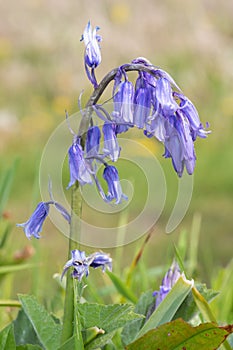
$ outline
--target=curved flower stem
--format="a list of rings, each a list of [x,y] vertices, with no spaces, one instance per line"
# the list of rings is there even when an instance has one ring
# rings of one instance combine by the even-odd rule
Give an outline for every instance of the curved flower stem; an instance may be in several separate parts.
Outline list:
[[[78,182],[77,181],[72,188],[71,213],[71,217],[70,232],[69,241],[68,260],[70,257],[70,252],[75,249],[77,249],[78,242],[80,241],[80,237],[77,236],[81,234],[81,221],[80,221],[82,210],[82,198]],[[73,279],[68,273],[67,275],[64,312],[63,325],[61,344],[62,344],[72,337],[74,333],[75,307],[76,300],[75,299]],[[79,330],[81,335],[81,328],[80,330]],[[82,340],[79,341],[82,342]],[[82,346],[82,344],[79,345]]]
[[[89,100],[86,105],[85,110],[85,114],[82,119],[80,125],[78,136],[82,136],[87,132],[90,122],[93,109],[93,105],[97,103],[104,91],[109,84],[116,76],[120,68],[125,72],[134,71],[140,72],[144,72],[148,73],[157,78],[163,76],[165,73],[167,77],[169,75],[157,67],[151,65],[147,65],[139,63],[130,63],[128,64],[124,64],[123,66],[115,68],[108,73],[104,77],[97,87],[94,90]],[[169,77],[171,81],[179,91],[179,87],[175,83],[171,77]]]

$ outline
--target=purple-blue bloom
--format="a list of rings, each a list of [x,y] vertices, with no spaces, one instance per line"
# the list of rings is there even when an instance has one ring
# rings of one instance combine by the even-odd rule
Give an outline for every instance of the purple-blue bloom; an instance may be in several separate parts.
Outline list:
[[[76,249],[71,251],[71,259],[67,261],[63,269],[62,276],[61,274],[61,279],[62,279],[64,275],[68,270],[72,266],[73,270],[71,275],[72,277],[81,281],[84,276],[88,277],[89,273],[89,267],[91,267],[96,268],[101,267],[103,272],[105,272],[106,268],[111,271],[112,267],[112,260],[110,256],[108,254],[100,252],[96,252],[88,256],[86,256],[85,252]]]
[[[194,105],[193,104],[187,97],[180,93],[174,93],[174,95],[180,99],[180,106],[179,111],[188,119],[192,136],[193,141],[195,141],[197,137],[198,136],[202,138],[206,138],[210,131],[208,131],[204,130],[203,126],[200,121],[198,113]]]
[[[156,98],[161,108],[162,113],[165,117],[169,117],[174,114],[174,113],[179,107],[177,103],[175,101],[172,94],[172,89],[170,84],[168,80],[164,78],[159,78],[157,81],[155,90]]]
[[[168,123],[166,123],[166,136],[164,144],[165,146],[165,155],[164,153],[165,158],[171,157],[174,168],[180,178],[183,173],[184,167],[185,165],[188,174],[192,174],[194,170],[196,158],[193,141],[192,138],[188,122],[186,118],[181,115],[177,112],[176,116],[171,116]]]
[[[159,291],[155,291],[153,294],[156,298],[155,308],[159,307],[158,306],[164,299],[175,284],[181,275],[181,273],[178,264],[175,262],[173,262],[173,263],[163,279]]]
[[[84,157],[84,153],[82,148],[78,141],[75,141],[69,149],[68,153],[69,157],[70,178],[70,181],[67,188],[69,188],[76,182],[74,181],[79,181],[80,185],[83,185],[88,183],[92,183],[92,180],[89,167]]]
[[[106,196],[106,200],[109,202],[115,200],[115,204],[119,204],[122,200],[123,199],[127,200],[127,196],[123,194],[119,179],[119,177],[117,169],[113,166],[106,166],[103,173],[103,177],[107,183],[108,185],[108,192]]]
[[[67,261],[67,262],[64,267],[63,270],[61,277],[61,279],[62,279],[64,275],[70,267],[73,267],[72,276],[72,277],[81,281],[84,275],[87,277],[89,273],[89,263],[88,256],[87,258],[84,251],[76,250],[72,250],[71,255],[71,259]]]
[[[134,87],[132,83],[128,81],[125,81],[120,83],[118,87],[118,91],[114,94],[113,98],[114,104],[114,115],[116,122],[121,123],[128,123],[132,124],[133,122],[133,107],[134,91]]]
[[[112,269],[112,259],[109,255],[109,254],[104,253],[100,252],[96,252],[94,253],[88,258],[92,260],[90,264],[91,267],[96,268],[101,267],[103,272],[107,271],[106,270],[106,267],[110,272]]]
[[[113,162],[117,161],[118,158],[120,154],[120,147],[117,140],[115,129],[116,129],[116,125],[113,123],[105,122],[102,128],[103,133],[104,137],[104,148],[103,150],[106,156],[109,156],[110,158]]]
[[[99,127],[97,126],[92,126],[94,127],[90,127],[87,132],[86,143],[86,153],[87,157],[92,157],[96,155],[98,155],[100,144],[101,133]]]
[[[40,238],[40,234],[39,234],[42,230],[42,226],[49,212],[49,206],[50,202],[40,202],[37,206],[35,210],[27,222],[21,224],[17,224],[17,226],[22,227],[23,227],[27,238],[29,239],[33,236],[38,239]]]
[[[91,68],[96,68],[101,62],[101,54],[100,50],[99,43],[101,40],[101,36],[97,35],[97,30],[98,32],[99,28],[97,25],[93,31],[92,32],[92,27],[89,20],[87,25],[81,38],[81,42],[83,40],[86,47],[85,56],[85,63]]]
[[[147,82],[145,78],[145,75],[141,73],[138,78],[135,85],[134,106],[134,115],[133,117],[134,123],[139,129],[143,129],[146,123],[146,121],[150,114],[152,96],[151,95],[151,87]]]
[[[38,239],[42,237],[38,234],[42,231],[42,227],[45,220],[49,213],[50,205],[54,205],[55,207],[63,217],[67,220],[69,224],[71,219],[69,214],[63,206],[57,202],[56,202],[52,200],[48,202],[40,202],[37,206],[35,210],[27,222],[20,224],[16,224],[16,226],[21,227],[23,227],[25,233],[27,238],[29,239],[33,236]]]

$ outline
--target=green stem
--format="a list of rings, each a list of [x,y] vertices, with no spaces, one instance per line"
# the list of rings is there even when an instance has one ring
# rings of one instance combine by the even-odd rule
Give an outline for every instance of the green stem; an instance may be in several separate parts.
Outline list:
[[[71,221],[70,230],[68,259],[70,259],[70,252],[75,249],[79,248],[78,246],[80,241],[79,237],[81,233],[81,221],[80,221],[82,209],[82,198],[78,184],[78,182],[76,182],[72,189],[71,212]],[[63,328],[62,333],[61,344],[62,344],[74,335],[74,322],[75,304],[76,300],[75,300],[73,279],[68,272],[67,276],[65,298],[64,314],[63,323]]]

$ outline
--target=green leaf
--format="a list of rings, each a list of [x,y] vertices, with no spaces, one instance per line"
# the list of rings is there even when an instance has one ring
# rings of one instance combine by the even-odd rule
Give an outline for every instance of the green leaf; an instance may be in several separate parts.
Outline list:
[[[98,336],[92,341],[85,346],[85,349],[96,349],[106,344],[115,334],[116,330],[126,325],[128,322],[142,317],[142,315],[135,314],[133,311],[133,305],[125,304],[104,305],[98,304],[93,304],[86,303],[82,304],[77,304],[80,319],[83,329],[87,329],[95,326],[104,331],[104,334]]]
[[[122,332],[122,341],[124,345],[126,345],[130,343],[135,339],[137,334],[144,324],[146,319],[145,317],[141,319],[136,319],[126,324]],[[151,290],[141,295],[141,296],[138,302],[135,307],[134,312],[138,314],[142,314],[142,315],[146,316],[149,310],[151,305],[155,305],[155,297],[154,299],[153,294],[152,290]]]
[[[16,345],[25,345],[29,344],[40,345],[41,347],[41,343],[39,341],[35,331],[32,325],[24,311],[25,310],[20,310],[18,313],[16,320],[14,322],[14,330]]]
[[[134,319],[140,318],[143,316],[133,313],[133,306],[128,304],[117,304],[109,305],[93,304],[85,303],[78,305],[78,310],[83,328],[87,329],[88,328],[96,326],[101,329],[102,329],[107,333],[111,332],[120,328],[124,326],[128,322]]]
[[[135,303],[137,302],[137,298],[134,294],[130,289],[126,287],[125,283],[117,276],[111,272],[110,271],[106,271],[106,273],[110,278],[116,288],[121,295],[132,302]]]
[[[181,318],[185,321],[190,321],[194,316],[200,312],[200,311],[193,297],[192,291],[190,291],[188,295],[183,302],[173,318],[174,319]],[[196,288],[199,292],[208,302],[212,300],[217,294],[218,296],[218,292],[216,292],[211,289],[207,289],[206,284],[195,284]],[[213,321],[211,320],[206,320],[209,321]]]
[[[12,350],[16,349],[16,345],[14,337],[14,327],[12,323],[11,324],[4,328],[0,333],[0,342],[1,350]]]
[[[61,331],[61,325],[55,322],[52,316],[48,314],[44,307],[38,303],[35,297],[27,295],[20,295],[19,298],[23,309],[31,323],[36,334],[39,340],[43,347],[47,350],[53,350],[59,347],[60,343]]]
[[[164,323],[171,321],[178,309],[185,299],[191,290],[193,286],[193,281],[186,280],[182,274],[181,276],[170,291],[165,298],[159,305],[139,332],[137,338],[141,337],[144,334],[150,330]]]
[[[180,350],[184,349],[191,350],[198,350],[202,349],[209,350],[217,349],[225,339],[230,333],[225,329],[219,327],[215,324],[211,323],[205,323],[200,325],[196,327],[193,327],[181,319],[176,320],[162,325],[156,329],[151,330],[140,338],[126,347],[127,350],[146,350],[156,350],[160,349],[165,350]]]

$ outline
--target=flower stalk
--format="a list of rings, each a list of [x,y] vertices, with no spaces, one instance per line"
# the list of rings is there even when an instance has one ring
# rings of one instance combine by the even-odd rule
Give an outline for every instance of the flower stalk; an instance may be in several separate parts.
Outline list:
[[[63,322],[63,328],[62,333],[61,344],[65,343],[68,339],[72,337],[74,333],[74,327],[75,323],[76,323],[76,327],[80,327],[80,324],[75,322],[73,321],[76,319],[75,312],[76,308],[75,305],[77,301],[75,300],[74,285],[76,282],[70,274],[67,274],[66,286],[65,299],[64,311]],[[76,236],[81,234],[81,222],[80,220],[82,212],[82,199],[78,182],[76,181],[72,188],[71,201],[71,219],[69,241],[68,256],[69,258],[70,251],[76,249],[80,241],[80,237]],[[81,334],[81,329],[76,332]],[[82,342],[81,338],[79,342]]]

